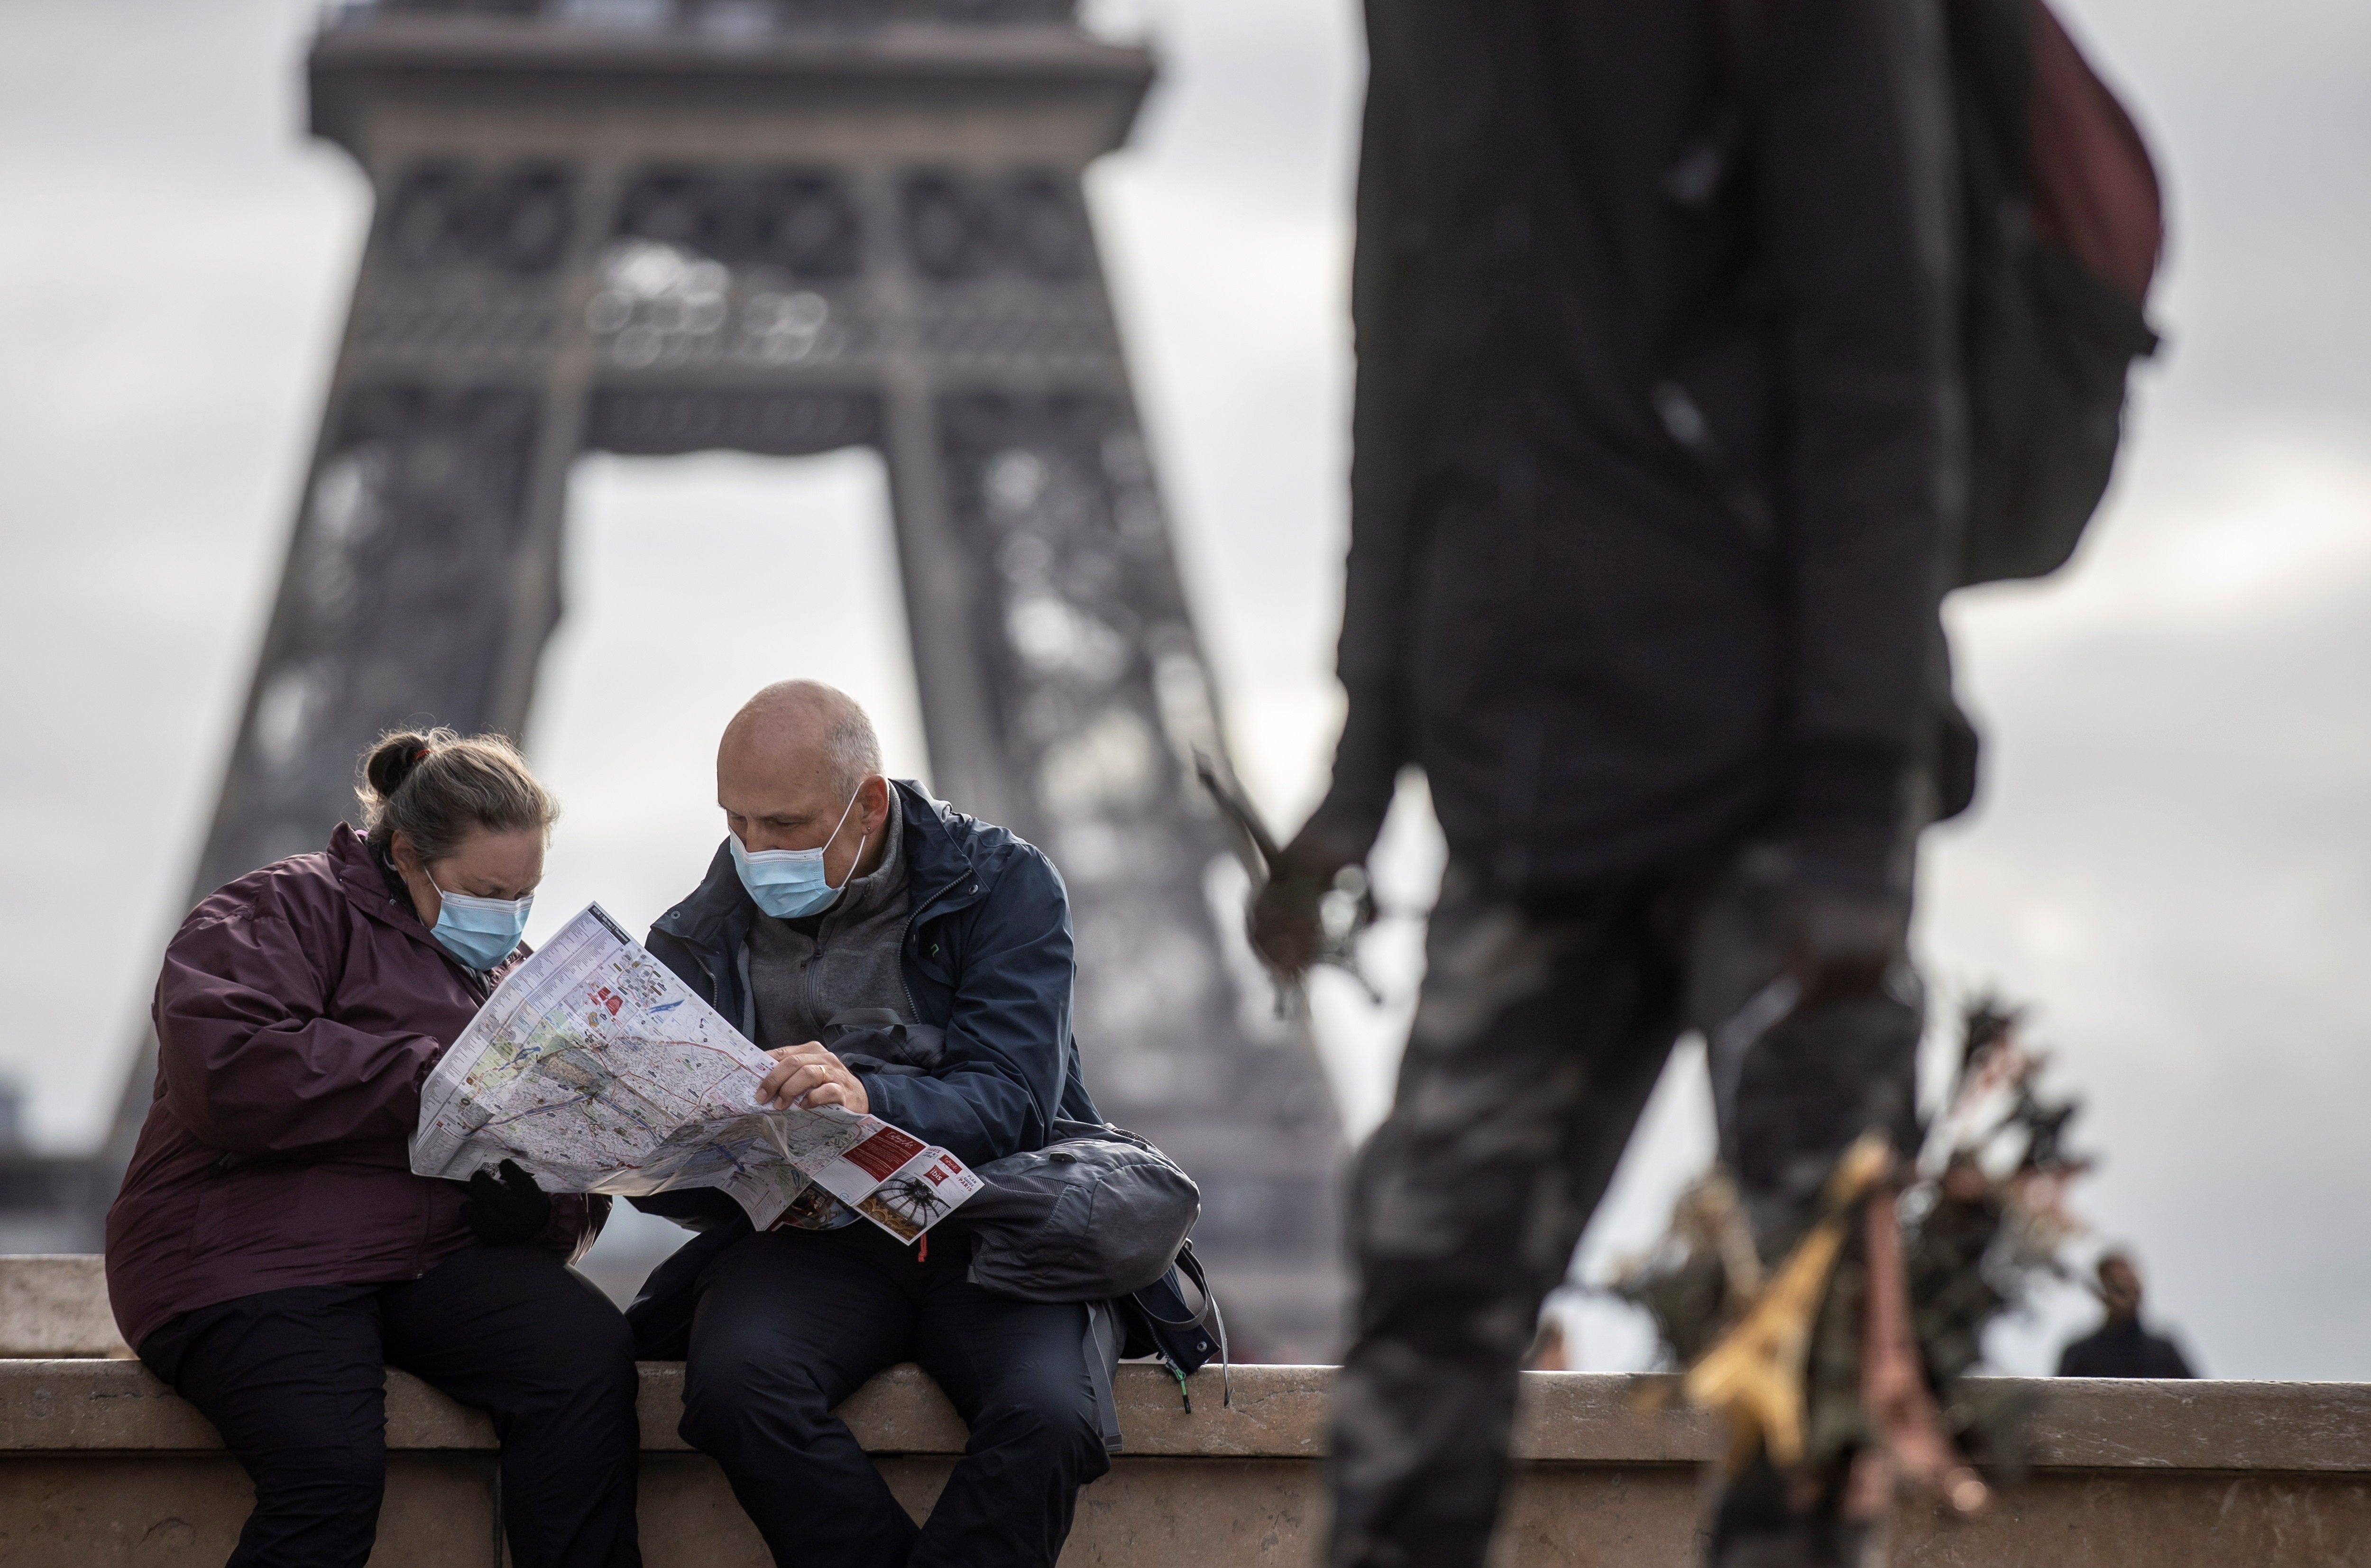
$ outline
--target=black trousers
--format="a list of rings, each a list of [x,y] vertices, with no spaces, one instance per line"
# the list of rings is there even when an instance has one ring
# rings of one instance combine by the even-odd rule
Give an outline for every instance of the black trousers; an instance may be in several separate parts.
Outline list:
[[[1736,1062],[1723,1055],[1777,974],[1779,902],[1786,869],[1770,852],[1750,850],[1729,861],[1585,887],[1548,906],[1497,897],[1471,868],[1452,863],[1429,926],[1427,971],[1391,1113],[1358,1158],[1347,1216],[1359,1281],[1356,1338],[1336,1387],[1331,1424],[1332,1568],[1482,1568],[1504,1487],[1520,1367],[1545,1294],[1560,1282],[1680,1032],[1697,1027],[1708,1034],[1722,1144],[1765,1248],[1778,1246],[1803,1219],[1835,1156],[1866,1128],[1882,1125],[1908,1147],[1920,1010],[1906,970],[1888,993],[1806,1009],[1772,1027]]]
[[[634,1353],[625,1320],[603,1294],[550,1253],[517,1246],[467,1249],[407,1284],[293,1287],[253,1295],[179,1315],[140,1345],[141,1359],[210,1420],[253,1480],[257,1497],[229,1568],[362,1568],[374,1544],[386,1477],[384,1381],[387,1366],[411,1372],[457,1401],[490,1411],[502,1446],[500,1471],[503,1524],[515,1568],[640,1568],[635,1506],[639,1451]]]
[[[781,1568],[1050,1568],[1069,1534],[1078,1489],[1108,1470],[1084,1344],[1085,1307],[1018,1302],[989,1295],[965,1280],[969,1247],[959,1234],[934,1235],[925,1261],[866,1223],[829,1232],[779,1230],[748,1236],[728,1248],[701,1274],[687,1364],[683,1438],[717,1459]],[[923,1527],[917,1528],[833,1408],[882,1368],[917,1360],[942,1388],[969,1427],[969,1444]]]

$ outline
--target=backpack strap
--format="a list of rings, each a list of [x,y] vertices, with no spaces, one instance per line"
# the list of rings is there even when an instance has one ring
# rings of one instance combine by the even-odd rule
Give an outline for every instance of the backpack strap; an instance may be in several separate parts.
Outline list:
[[[1167,1277],[1127,1298],[1151,1325],[1175,1332],[1186,1332],[1200,1329],[1207,1320],[1217,1336],[1222,1368],[1222,1407],[1232,1406],[1231,1360],[1222,1311],[1189,1239],[1182,1244],[1171,1272],[1193,1282],[1201,1298],[1201,1309],[1182,1319],[1172,1319],[1164,1315],[1145,1298],[1167,1284]],[[1177,1381],[1186,1411],[1190,1414],[1192,1408],[1186,1373],[1164,1347],[1162,1357]],[[1171,1286],[1171,1290],[1184,1308],[1184,1293]]]
[[[1116,1454],[1123,1450],[1123,1440],[1112,1382],[1123,1345],[1123,1333],[1113,1301],[1098,1300],[1085,1303],[1087,1320],[1082,1347],[1093,1391],[1100,1433],[1106,1453]]]
[[[1232,1408],[1231,1358],[1222,1309],[1188,1239],[1181,1247],[1178,1261],[1182,1273],[1193,1281],[1205,1302],[1207,1312],[1218,1337],[1222,1372],[1222,1408]]]

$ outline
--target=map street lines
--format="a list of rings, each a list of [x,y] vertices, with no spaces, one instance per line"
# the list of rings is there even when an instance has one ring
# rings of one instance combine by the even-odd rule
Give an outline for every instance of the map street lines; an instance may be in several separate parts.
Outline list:
[[[876,1118],[833,1106],[778,1111],[758,1107],[755,1091],[774,1063],[593,904],[508,974],[440,1061],[423,1087],[420,1124],[411,1144],[411,1169],[419,1174],[459,1181],[510,1158],[535,1175],[546,1190],[638,1196],[689,1187],[718,1186],[738,1202],[759,1230],[770,1226],[813,1182],[902,1240],[913,1240],[979,1188],[979,1179],[953,1156]]]

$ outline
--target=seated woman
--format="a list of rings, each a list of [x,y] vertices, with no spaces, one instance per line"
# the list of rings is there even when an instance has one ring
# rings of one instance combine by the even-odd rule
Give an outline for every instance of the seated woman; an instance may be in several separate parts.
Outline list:
[[[440,732],[389,735],[364,762],[366,836],[341,824],[324,851],[291,857],[230,882],[197,905],[168,946],[153,1006],[159,1055],[154,1100],[108,1225],[106,1271],[118,1323],[145,1363],[207,1416],[253,1479],[257,1498],[231,1565],[362,1566],[371,1551],[385,1484],[384,1367],[399,1366],[492,1415],[502,1444],[500,1493],[512,1561],[521,1568],[634,1568],[638,1436],[631,1335],[612,1304],[568,1265],[597,1234],[608,1199],[542,1195],[515,1165],[464,1184],[413,1176],[408,1159],[422,1081],[515,960],[557,808],[506,741]]]

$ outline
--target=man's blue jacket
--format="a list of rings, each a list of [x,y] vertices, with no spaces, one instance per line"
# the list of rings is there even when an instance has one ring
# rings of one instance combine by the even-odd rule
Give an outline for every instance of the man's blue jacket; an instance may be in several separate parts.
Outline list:
[[[1095,1124],[1103,1120],[1086,1089],[1072,1032],[1075,962],[1066,888],[1043,852],[1007,830],[953,811],[908,780],[893,780],[899,793],[909,910],[901,953],[908,1021],[943,1030],[944,1055],[926,1077],[861,1072],[873,1114],[973,1165],[1045,1146],[1056,1117]],[[721,845],[700,886],[653,925],[646,943],[651,951],[736,1027],[751,1028],[742,955],[756,910],[725,847]]]

